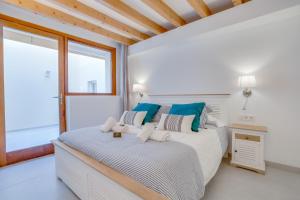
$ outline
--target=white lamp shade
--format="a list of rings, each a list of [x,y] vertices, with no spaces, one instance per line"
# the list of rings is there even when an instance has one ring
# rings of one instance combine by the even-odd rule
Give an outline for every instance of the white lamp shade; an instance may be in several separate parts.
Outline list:
[[[255,76],[251,75],[242,75],[244,76],[240,76],[239,79],[239,84],[241,88],[251,88],[256,87],[256,80]]]
[[[131,91],[136,92],[137,92],[141,93],[145,91],[145,86],[141,84],[133,84],[133,90]]]

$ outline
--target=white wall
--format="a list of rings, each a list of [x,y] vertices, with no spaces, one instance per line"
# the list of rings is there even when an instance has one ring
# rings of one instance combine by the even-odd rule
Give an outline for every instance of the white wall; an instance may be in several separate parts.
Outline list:
[[[255,123],[265,125],[270,129],[266,141],[266,160],[293,166],[300,167],[300,159],[299,155],[300,149],[300,133],[298,125],[300,109],[300,96],[299,92],[300,78],[299,58],[300,46],[300,10],[298,6],[251,20],[244,23],[223,26],[219,29],[215,27],[212,31],[208,31],[203,34],[199,34],[199,27],[202,26],[201,20],[181,28],[153,38],[130,47],[129,65],[130,83],[141,82],[147,86],[149,93],[224,93],[228,92],[232,94],[229,98],[230,111],[230,122],[238,122],[240,114],[244,114],[241,109],[244,101],[241,90],[238,86],[238,76],[245,73],[255,74],[257,81],[257,87],[249,101],[247,113],[255,116]],[[217,14],[210,23],[216,22],[229,16],[238,19],[255,9],[262,11],[263,7],[256,8],[249,2],[251,10],[246,9],[247,4],[243,6],[234,8],[242,11],[227,11]],[[262,2],[254,0],[254,4]],[[274,0],[275,5],[278,0]]]
[[[107,91],[106,86],[106,67],[105,60],[103,59],[95,58],[77,54],[69,53],[68,68],[68,82],[69,92],[89,92],[88,89],[88,81],[95,80],[96,80],[97,84],[97,92],[102,93],[109,92],[111,91]],[[110,77],[109,75],[109,79],[111,79]]]
[[[87,96],[75,96],[71,97],[67,97],[67,106],[66,110],[68,122],[67,123],[67,129],[72,130],[85,127],[93,126],[97,126],[105,122],[108,117],[114,117],[115,119],[119,119],[121,114],[121,98],[118,96],[96,96],[92,98]]]

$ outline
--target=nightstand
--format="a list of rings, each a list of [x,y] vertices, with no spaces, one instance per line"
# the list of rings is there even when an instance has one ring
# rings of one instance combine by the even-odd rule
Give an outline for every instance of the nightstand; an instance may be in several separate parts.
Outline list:
[[[264,138],[267,131],[267,127],[263,126],[259,126],[242,124],[233,124],[229,127],[232,128],[232,157],[231,164],[235,166],[252,170],[262,174],[266,173],[265,172],[264,148]]]

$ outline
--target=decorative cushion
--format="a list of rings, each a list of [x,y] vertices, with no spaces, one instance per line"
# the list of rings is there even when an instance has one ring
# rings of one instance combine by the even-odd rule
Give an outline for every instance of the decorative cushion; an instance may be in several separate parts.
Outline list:
[[[161,118],[162,114],[168,114],[171,108],[171,106],[167,105],[161,105],[160,109],[158,111],[155,115],[152,121],[153,122],[159,122]]]
[[[147,113],[147,112],[128,111],[124,111],[124,112],[120,119],[120,124],[134,125],[135,126],[139,127],[141,126],[144,119]]]
[[[145,103],[138,103],[138,105],[132,110],[135,111],[147,111],[147,113],[145,119],[144,118],[143,124],[150,122],[151,122],[157,112],[161,106],[157,104]]]
[[[114,117],[109,117],[104,124],[100,126],[100,130],[104,132],[108,132],[112,130],[112,129],[116,124],[117,123],[116,119],[112,118]]]
[[[192,129],[192,124],[195,117],[195,115],[187,115],[189,116],[180,115],[162,114],[160,121],[157,128],[159,129],[157,130],[166,130],[180,132],[184,132],[188,133],[192,132],[191,127]]]
[[[137,136],[142,142],[146,142],[150,137],[154,131],[154,127],[155,128],[153,124],[148,123],[144,125],[141,130],[137,135]]]
[[[208,113],[207,120],[206,124],[208,125],[212,125],[216,127],[222,127],[226,126],[226,123],[221,120],[220,120],[213,116],[209,114]]]
[[[195,115],[195,117],[193,121],[192,128],[193,131],[198,132],[198,130],[200,123],[200,118],[202,111],[205,106],[205,103],[203,102],[198,102],[200,103],[182,104],[173,104],[169,113],[169,114],[182,115]]]
[[[203,109],[203,110],[200,117],[200,128],[205,129],[206,127],[206,123],[208,119],[208,113],[206,105]]]
[[[214,108],[210,105],[207,105],[205,106],[207,113],[211,113],[214,112],[213,109]]]

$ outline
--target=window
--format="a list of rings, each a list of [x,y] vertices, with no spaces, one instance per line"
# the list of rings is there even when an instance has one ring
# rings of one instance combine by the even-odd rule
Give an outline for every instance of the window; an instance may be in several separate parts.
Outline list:
[[[67,77],[68,85],[68,94],[113,94],[113,87],[112,52],[105,50],[92,46],[70,40],[68,40],[68,79]]]

